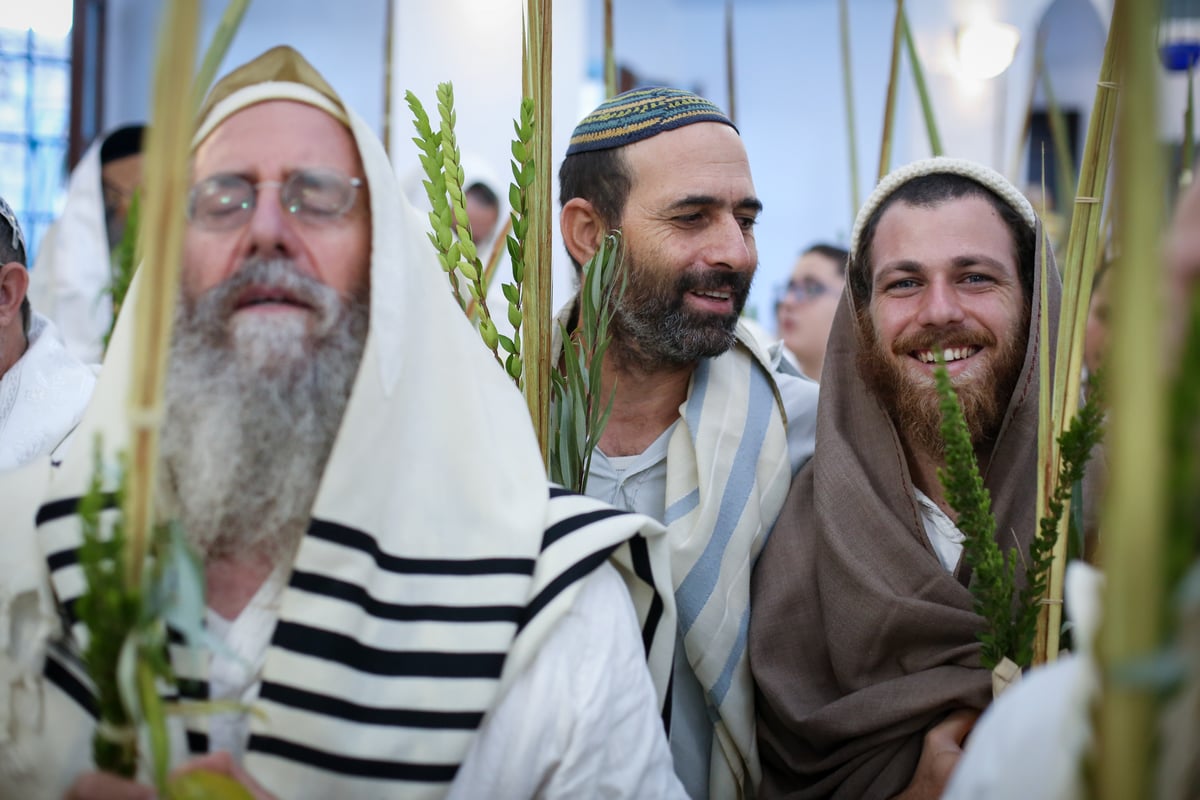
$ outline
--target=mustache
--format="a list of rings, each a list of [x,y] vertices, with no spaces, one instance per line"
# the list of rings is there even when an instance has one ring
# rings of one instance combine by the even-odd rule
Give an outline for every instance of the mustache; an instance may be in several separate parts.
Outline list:
[[[704,291],[714,291],[724,289],[729,289],[736,295],[740,296],[748,293],[753,277],[753,272],[745,272],[719,268],[691,270],[684,273],[678,278],[677,287],[681,292]]]
[[[244,293],[252,289],[266,289],[283,295],[297,304],[307,306],[315,311],[322,330],[334,322],[344,301],[337,291],[299,270],[290,258],[261,258],[257,257],[248,260],[232,275],[200,296],[195,303],[195,313],[204,318],[228,319],[237,309]]]
[[[906,354],[916,350],[938,350],[951,348],[976,346],[984,348],[996,347],[997,341],[996,336],[985,330],[969,330],[961,328],[920,331],[897,338],[892,344],[892,351],[897,354]]]

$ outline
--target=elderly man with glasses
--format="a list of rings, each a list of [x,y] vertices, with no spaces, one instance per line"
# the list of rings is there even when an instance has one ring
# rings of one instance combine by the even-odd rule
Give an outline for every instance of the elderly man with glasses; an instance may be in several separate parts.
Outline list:
[[[208,630],[224,644],[212,652],[170,647],[181,701],[226,700],[222,713],[174,718],[175,760],[231,772],[262,797],[468,797],[683,796],[674,774],[633,603],[621,578],[674,625],[664,562],[662,528],[647,519],[549,488],[523,399],[461,318],[415,213],[404,203],[381,144],[298,53],[278,47],[239,69],[214,87],[193,140],[193,185],[188,198],[180,299],[169,360],[161,454],[160,514],[179,523],[204,560]],[[85,633],[72,614],[83,586],[75,550],[82,536],[74,505],[90,475],[90,452],[64,463],[37,515],[37,539],[56,602],[41,623],[52,631],[42,660],[11,656],[17,664],[45,663],[38,677],[0,695],[17,735],[0,743],[0,784],[25,797],[149,797],[151,788],[91,770],[88,748],[95,704],[78,655]],[[131,315],[123,314],[80,435],[88,441],[125,402],[133,331]]]

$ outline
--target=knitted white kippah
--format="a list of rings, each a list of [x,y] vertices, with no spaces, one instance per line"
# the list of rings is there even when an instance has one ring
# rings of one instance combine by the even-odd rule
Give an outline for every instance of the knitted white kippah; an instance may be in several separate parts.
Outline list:
[[[881,204],[902,185],[918,177],[936,174],[954,174],[970,179],[989,189],[1012,207],[1036,230],[1037,218],[1032,206],[1020,191],[999,173],[983,165],[966,160],[944,157],[936,157],[915,162],[894,170],[883,179],[867,199],[857,215],[851,238],[849,251],[852,259],[856,257],[861,233],[867,221]]]

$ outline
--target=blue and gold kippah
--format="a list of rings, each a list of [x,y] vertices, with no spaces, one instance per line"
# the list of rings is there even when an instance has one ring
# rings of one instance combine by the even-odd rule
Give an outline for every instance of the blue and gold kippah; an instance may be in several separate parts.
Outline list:
[[[567,152],[568,156],[578,153],[622,147],[673,129],[700,122],[716,122],[725,124],[737,130],[732,121],[713,103],[691,92],[667,87],[658,87],[631,90],[620,94],[606,101],[582,120],[573,132]]]

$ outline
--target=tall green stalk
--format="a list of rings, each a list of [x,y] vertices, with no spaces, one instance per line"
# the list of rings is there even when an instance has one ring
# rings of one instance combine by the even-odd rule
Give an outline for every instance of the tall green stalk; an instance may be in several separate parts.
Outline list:
[[[894,132],[894,119],[899,80],[899,59],[903,36],[904,18],[903,0],[896,0],[896,13],[893,30],[893,39],[881,140],[880,155],[878,171],[878,180],[882,180],[890,170],[892,143]]]
[[[936,157],[944,154],[944,149],[936,121],[930,94],[928,90],[920,57],[916,47],[906,13],[901,12],[901,20],[904,42],[913,74],[914,81],[921,105],[930,145],[932,155]]]
[[[849,218],[852,225],[860,206],[859,171],[857,145],[857,130],[855,121],[854,98],[852,71],[850,24],[849,18],[848,0],[839,0],[839,22],[843,85],[843,93],[846,119],[847,145],[849,160],[851,212]]]
[[[1114,10],[1114,23],[1110,26],[1087,132],[1064,259],[1061,268],[1063,287],[1057,342],[1052,343],[1042,337],[1041,359],[1051,359],[1050,348],[1054,347],[1054,375],[1051,385],[1043,384],[1040,391],[1052,393],[1050,416],[1039,421],[1047,439],[1045,457],[1040,464],[1044,491],[1038,496],[1038,519],[1046,516],[1048,496],[1060,471],[1058,440],[1069,427],[1079,408],[1084,333],[1096,267],[1104,255],[1103,203],[1107,180],[1118,104],[1117,75],[1125,56],[1122,47],[1126,32],[1117,25]],[[1039,620],[1038,661],[1056,659],[1061,625],[1063,587],[1068,547],[1068,519],[1064,518],[1060,525],[1045,607]],[[1116,0],[1116,9],[1120,8],[1128,0]]]
[[[250,0],[229,0],[198,70],[193,88],[193,108],[199,109],[208,90],[227,52],[248,8]]]
[[[617,73],[614,42],[614,25],[613,0],[604,0],[604,42],[605,76],[606,98],[612,98],[618,93],[617,80]]]
[[[1163,642],[1161,621],[1165,590],[1163,557],[1166,502],[1165,446],[1166,418],[1164,383],[1160,250],[1165,173],[1155,125],[1158,59],[1154,43],[1159,4],[1117,0],[1111,28],[1125,32],[1118,145],[1117,194],[1121,199],[1116,228],[1122,260],[1110,278],[1113,292],[1108,392],[1111,399],[1109,486],[1104,508],[1106,583],[1104,619],[1099,642],[1105,684],[1099,716],[1098,790],[1103,799],[1153,796],[1151,765],[1155,748],[1155,700],[1150,690],[1114,679],[1116,668],[1152,654]]]
[[[551,133],[552,45],[552,0],[527,0],[527,23],[525,55],[525,96],[532,101],[534,126],[531,153],[535,177],[529,189],[529,232],[526,248],[523,345],[525,372],[525,396],[544,461],[548,461],[550,432],[549,411],[551,400],[551,365],[552,275]]]

